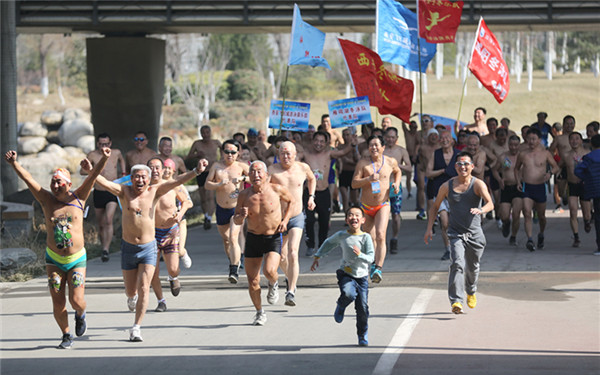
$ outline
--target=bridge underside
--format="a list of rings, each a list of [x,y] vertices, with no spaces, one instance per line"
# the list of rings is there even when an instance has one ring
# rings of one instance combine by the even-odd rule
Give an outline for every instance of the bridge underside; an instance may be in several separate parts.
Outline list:
[[[290,32],[294,2],[298,3],[304,20],[325,32],[374,32],[376,0],[304,0],[292,1],[274,0],[270,1],[226,0],[201,1],[181,0],[85,0],[65,1],[43,0],[16,0],[16,24],[18,33],[71,33],[76,32],[124,35],[135,35],[179,33],[283,33]],[[566,31],[597,30],[600,22],[600,1],[547,1],[465,0],[460,31],[474,30],[481,15],[495,31],[538,31],[543,30]],[[405,6],[414,11],[416,1],[401,1]]]

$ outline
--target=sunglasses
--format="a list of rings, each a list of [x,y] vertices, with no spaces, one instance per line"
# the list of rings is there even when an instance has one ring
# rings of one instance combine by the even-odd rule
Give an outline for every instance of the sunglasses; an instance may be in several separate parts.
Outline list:
[[[143,142],[145,139],[144,137],[135,137],[134,140],[135,141]]]
[[[430,122],[432,121],[428,119],[424,119],[424,120],[421,121],[423,122]]]
[[[237,151],[231,150],[225,150],[222,152],[228,155],[233,155],[237,153]]]
[[[468,166],[472,164],[471,162],[456,162],[455,165],[460,167],[464,167]]]

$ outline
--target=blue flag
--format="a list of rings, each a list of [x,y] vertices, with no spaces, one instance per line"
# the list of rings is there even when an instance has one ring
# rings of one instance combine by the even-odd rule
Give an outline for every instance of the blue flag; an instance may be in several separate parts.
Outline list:
[[[288,65],[308,65],[313,67],[322,66],[331,69],[326,59],[322,57],[324,43],[325,41],[325,33],[310,25],[302,20],[299,7],[294,3],[294,9],[291,39],[291,43],[289,55]]]
[[[418,46],[418,37],[420,40],[421,56],[421,72],[425,72],[429,63],[434,56],[436,51],[436,45],[431,43],[426,42],[425,38],[419,38],[418,34],[417,15],[395,0],[378,0],[376,28],[377,30],[377,51],[383,61],[388,62],[402,66],[411,71],[419,71]]]

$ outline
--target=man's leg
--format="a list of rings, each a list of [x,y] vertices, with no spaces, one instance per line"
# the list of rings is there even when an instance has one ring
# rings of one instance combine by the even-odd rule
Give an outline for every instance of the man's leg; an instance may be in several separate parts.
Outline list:
[[[46,269],[48,278],[49,292],[52,300],[53,308],[53,314],[56,321],[63,334],[69,333],[68,316],[66,308],[66,301],[65,290],[67,282],[66,278],[66,274],[54,265],[46,265]]]
[[[223,225],[217,225],[218,231],[221,236],[223,243],[224,251],[226,255],[230,261],[231,263],[230,254],[230,248],[231,244],[230,235],[230,224],[227,224]]]
[[[263,274],[268,279],[269,284],[274,285],[278,280],[278,270],[281,258],[280,254],[271,250],[264,255]]]
[[[375,235],[374,239],[375,251],[375,265],[380,268],[382,267],[385,260],[387,250],[386,243],[386,236],[387,228],[389,220],[390,212],[390,205],[385,205],[380,209],[375,216],[374,221],[374,227]]]
[[[105,234],[104,233],[105,239],[105,245],[103,242],[102,249],[107,251],[110,247],[110,246],[114,233],[113,221],[116,210],[118,208],[118,204],[115,202],[108,202],[105,208],[104,216]]]
[[[344,211],[347,211],[348,207],[349,209],[350,198],[349,194],[350,196],[349,188],[345,186],[340,186],[339,188],[341,199],[342,197],[342,203]]]
[[[425,182],[424,171],[419,170],[417,174],[417,204],[416,208],[417,210],[421,210],[425,209],[426,196],[425,191]]]
[[[538,214],[539,222],[540,232],[543,236],[545,230],[546,224],[546,218],[545,214],[546,208],[546,202],[537,203],[536,201],[535,206],[535,208]]]
[[[533,222],[533,218],[532,213],[534,202],[531,198],[523,198],[523,206],[524,226],[525,232],[528,240],[532,240]]]
[[[477,285],[480,268],[480,260],[484,251],[486,241],[483,234],[468,238],[464,256],[465,256],[465,285],[467,294],[472,295],[476,293],[477,289]]]
[[[287,254],[284,261],[282,257],[281,266],[288,281],[288,291],[294,293],[296,289],[299,272],[299,266],[298,253],[302,235],[302,228],[293,228],[288,230],[287,241]]]
[[[151,282],[151,286],[157,299],[160,303],[161,301],[165,302],[164,300],[164,296],[160,279],[160,253],[157,257],[157,260],[153,276]]]
[[[412,188],[412,182],[411,180],[412,172],[407,172],[403,171],[403,173],[406,177],[406,188],[408,195],[407,194],[407,199],[411,197],[413,195],[411,194]]]
[[[216,209],[215,193],[211,190],[207,190],[203,187],[199,187],[199,192],[201,200],[201,207],[205,215],[205,222],[207,219],[209,224]],[[208,224],[204,224],[205,229],[209,229],[210,225]]]
[[[135,320],[134,324],[140,325],[145,315],[146,310],[148,306],[149,300],[149,289],[151,280],[154,273],[155,265],[145,264],[138,264],[137,274],[137,278],[136,282],[137,288],[138,300],[136,306],[136,313]]]
[[[521,198],[514,198],[512,201],[512,221],[511,236],[515,238],[517,234],[520,226],[520,219],[521,213],[523,210],[523,199]]]
[[[231,265],[239,266],[241,257],[240,235],[242,227],[242,225],[236,225],[233,221],[233,219],[231,219],[229,227],[229,241],[230,243],[228,257]]]
[[[176,278],[178,277],[180,273],[179,258],[179,253],[180,252],[176,251],[174,252],[165,253],[164,252],[163,257],[167,270],[168,273],[171,278]]]
[[[452,263],[449,272],[448,291],[448,295],[451,305],[458,302],[459,303],[464,304],[465,290],[465,277],[464,273],[465,267],[465,248],[462,239],[456,237],[450,238],[450,256]]]
[[[594,216],[594,227],[595,225],[596,238],[597,252],[600,252],[600,197],[596,197],[598,198],[593,198]]]
[[[303,193],[303,205],[305,212],[305,225],[306,243],[307,249],[306,256],[312,256],[312,253],[315,249],[315,230],[314,225],[316,221],[315,214],[316,209],[314,210],[307,210],[308,192],[306,188]]]
[[[262,262],[262,257],[257,258],[253,258],[245,257],[245,271],[247,276],[248,282],[249,294],[252,302],[256,310],[258,311],[262,310],[261,296],[260,277],[260,269]]]
[[[318,236],[319,242],[318,244],[320,247],[327,238],[330,224],[331,206],[331,200],[329,190],[325,190],[322,192],[317,192],[315,199],[316,208],[314,209],[318,212],[318,216],[319,234]]]
[[[578,242],[578,220],[577,218],[579,206],[579,197],[575,196],[569,196],[568,199],[569,214],[570,220],[570,224],[572,231],[575,236],[576,241]]]

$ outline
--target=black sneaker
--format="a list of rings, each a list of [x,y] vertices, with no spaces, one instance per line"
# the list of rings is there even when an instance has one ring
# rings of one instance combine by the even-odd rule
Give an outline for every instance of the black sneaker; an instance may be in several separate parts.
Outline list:
[[[535,251],[536,249],[533,241],[532,240],[528,240],[526,244],[526,248],[531,252]]]
[[[234,265],[230,265],[229,268],[229,274],[228,278],[229,282],[233,284],[237,284],[239,277],[238,271],[239,267],[240,266]]]
[[[76,334],[78,337],[84,335],[86,331],[87,326],[85,316],[86,316],[85,312],[80,318],[75,312],[75,330]]]
[[[511,227],[510,229],[511,224],[510,220],[507,220],[502,222],[502,234],[505,238],[509,236],[511,231]]]
[[[397,254],[397,240],[396,238],[392,238],[391,240],[390,238],[390,250],[391,254]]]
[[[57,349],[71,349],[72,347],[72,337],[70,333],[64,333],[62,337],[62,341],[57,347]]]
[[[108,262],[110,257],[109,255],[109,251],[108,250],[104,250],[103,249],[101,258],[102,262]]]
[[[509,245],[514,246],[516,246],[517,245],[516,238],[517,237],[511,236],[509,240]]]
[[[158,303],[158,305],[155,310],[157,312],[166,312],[167,310],[167,306],[165,302],[162,301]]]
[[[586,233],[590,233],[591,229],[591,220],[584,220],[584,229]]]
[[[444,261],[449,260],[450,260],[450,253],[449,251],[445,251],[443,255],[440,259]]]
[[[206,230],[210,230],[212,226],[211,223],[211,221],[205,218],[203,225],[204,229]]]
[[[540,249],[544,248],[544,235],[542,234],[538,234],[537,243],[537,248]]]

